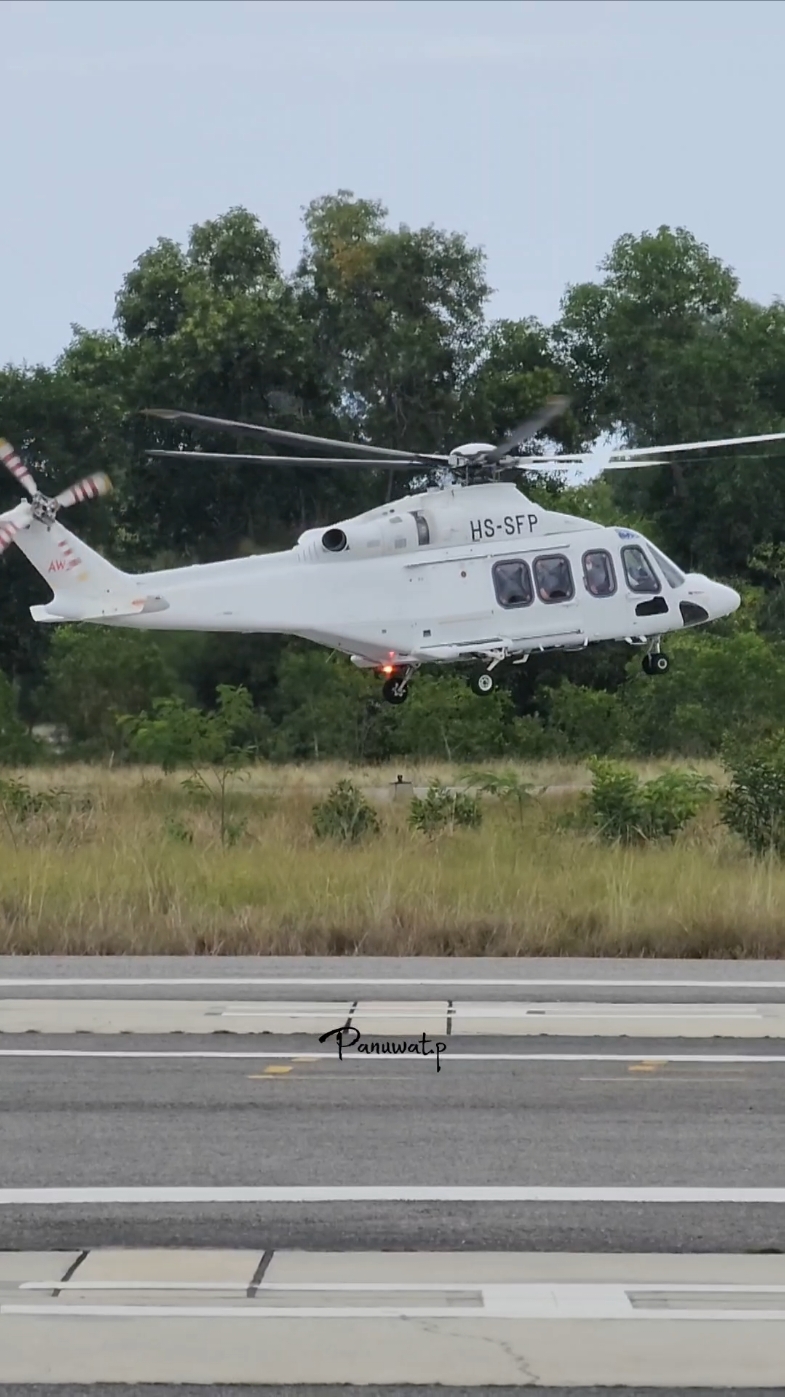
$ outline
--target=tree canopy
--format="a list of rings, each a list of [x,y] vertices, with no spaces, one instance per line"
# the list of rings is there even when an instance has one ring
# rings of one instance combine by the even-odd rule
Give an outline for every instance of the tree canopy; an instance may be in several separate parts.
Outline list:
[[[0,371],[0,430],[34,461],[43,484],[59,488],[90,470],[108,470],[116,488],[110,499],[74,509],[72,528],[123,565],[144,568],[288,547],[303,529],[364,509],[386,497],[387,474],[147,460],[147,447],[197,444],[187,431],[140,416],[146,406],[174,407],[406,449],[447,450],[461,440],[497,440],[556,390],[570,393],[572,410],[552,431],[572,451],[611,433],[632,446],[785,428],[785,304],[758,305],[741,296],[737,275],[685,228],[621,235],[590,282],[566,289],[557,321],[492,320],[485,254],[456,231],[391,225],[385,205],[340,189],[304,209],[302,249],[293,269],[283,268],[277,241],[254,213],[240,207],[192,228],[184,246],[164,237],[140,255],[119,289],[111,328],[78,327],[53,368],[8,366]],[[785,480],[781,456],[739,457],[730,450],[724,457],[620,474],[576,490],[533,482],[523,488],[563,494],[560,507],[603,520],[639,523],[682,564],[734,581],[756,599],[751,626],[764,650],[734,641],[737,660],[779,674],[785,570]],[[323,708],[315,708],[310,660],[300,644],[271,638],[176,636],[150,642],[158,650],[123,659],[138,673],[139,704],[178,693],[210,706],[221,683],[243,684],[279,721],[278,747],[303,756],[329,747],[339,711],[343,746],[382,756],[404,735],[411,750],[451,741],[466,720],[455,689],[429,690],[398,723],[375,716],[367,683],[357,674],[325,683]],[[109,692],[111,670],[97,640],[80,648],[32,622],[28,609],[47,589],[13,548],[4,557],[0,612],[1,663],[27,717],[55,717],[58,705],[69,708],[76,741],[97,725],[73,681],[80,664],[96,666],[96,693]],[[494,708],[494,745],[508,747],[514,722],[575,729],[575,699],[562,682],[615,700],[628,681],[628,652],[611,648],[601,653],[540,659],[515,676],[510,705]],[[0,510],[16,502],[14,481],[0,477]],[[234,443],[200,433],[198,445],[225,451]],[[590,711],[599,730],[604,698]]]

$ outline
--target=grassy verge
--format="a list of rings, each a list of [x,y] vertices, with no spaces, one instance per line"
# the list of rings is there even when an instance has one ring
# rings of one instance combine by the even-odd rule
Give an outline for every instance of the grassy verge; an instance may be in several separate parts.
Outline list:
[[[346,771],[258,769],[232,795],[233,813],[249,822],[243,836],[233,848],[221,849],[214,816],[182,792],[177,779],[141,772],[72,768],[24,774],[31,787],[62,786],[86,799],[20,820],[0,810],[0,953],[38,953],[512,955],[779,956],[785,954],[785,870],[776,863],[756,863],[743,854],[709,810],[672,844],[627,850],[603,845],[591,836],[558,829],[557,818],[576,798],[559,792],[535,802],[523,817],[486,800],[483,826],[430,840],[407,829],[405,801],[380,806],[382,836],[354,849],[317,842],[309,821],[315,795]],[[585,785],[584,769],[551,767],[523,773],[536,785]],[[430,779],[455,780],[458,772],[432,767],[404,774],[417,785]],[[396,772],[351,772],[357,783],[382,789]]]

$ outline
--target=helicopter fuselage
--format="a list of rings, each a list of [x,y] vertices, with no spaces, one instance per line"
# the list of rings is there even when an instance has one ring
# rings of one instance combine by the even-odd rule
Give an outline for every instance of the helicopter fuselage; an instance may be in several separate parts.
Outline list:
[[[19,544],[56,593],[48,606],[32,608],[37,621],[88,620],[138,629],[291,634],[350,655],[358,666],[379,668],[527,655],[540,650],[583,648],[586,644],[623,639],[643,646],[654,637],[730,614],[741,602],[735,590],[697,574],[684,574],[635,530],[604,525],[542,508],[510,484],[494,483],[415,494],[326,528],[308,530],[291,550],[132,576],[108,568],[124,585],[102,579],[97,589],[90,555],[80,573],[66,570],[60,559],[76,540],[59,525],[36,523],[18,537]]]

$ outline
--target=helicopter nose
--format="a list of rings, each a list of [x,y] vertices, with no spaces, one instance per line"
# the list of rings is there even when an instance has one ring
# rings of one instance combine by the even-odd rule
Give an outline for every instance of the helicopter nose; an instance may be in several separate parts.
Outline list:
[[[701,575],[693,575],[688,578],[687,598],[679,603],[685,627],[727,616],[736,611],[741,603],[741,596],[735,589]]]
[[[725,616],[731,614],[737,610],[741,603],[741,596],[736,590],[726,585],[715,582],[712,585],[713,600],[717,616]]]

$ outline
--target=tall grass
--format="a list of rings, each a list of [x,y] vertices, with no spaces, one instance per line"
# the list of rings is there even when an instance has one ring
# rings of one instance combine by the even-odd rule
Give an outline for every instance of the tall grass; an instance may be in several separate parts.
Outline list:
[[[747,858],[709,810],[672,844],[627,849],[605,846],[593,836],[559,828],[558,818],[577,797],[558,792],[533,802],[523,816],[486,800],[483,826],[430,840],[408,830],[406,801],[381,803],[382,834],[355,849],[317,841],[310,817],[316,791],[347,771],[259,769],[231,795],[234,813],[248,821],[245,833],[233,848],[221,848],[215,815],[182,792],[177,779],[141,772],[72,768],[26,776],[41,788],[53,783],[79,793],[80,799],[21,821],[0,809],[0,953],[285,954],[767,956],[785,955],[785,868]],[[536,784],[585,785],[586,772],[573,767],[570,781],[555,770],[523,773]],[[435,775],[455,781],[457,772],[430,767],[414,775],[415,784]],[[365,772],[367,784],[379,788],[395,774]]]

